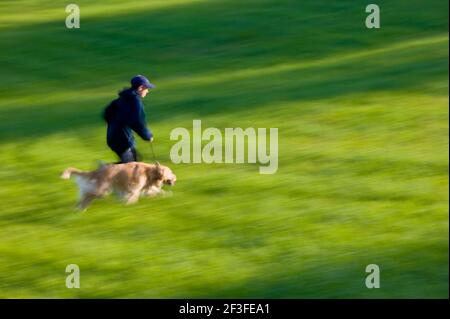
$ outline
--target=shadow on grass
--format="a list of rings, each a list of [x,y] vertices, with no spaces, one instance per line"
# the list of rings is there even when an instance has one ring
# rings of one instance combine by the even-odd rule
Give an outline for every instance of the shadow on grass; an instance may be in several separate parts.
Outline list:
[[[6,30],[0,36],[4,48],[1,60],[4,76],[1,93],[7,107],[0,111],[0,118],[3,122],[0,132],[1,139],[28,139],[71,130],[85,129],[101,125],[100,113],[103,106],[115,95],[115,88],[109,98],[84,97],[78,102],[76,90],[82,95],[86,89],[121,87],[116,83],[124,83],[134,73],[149,73],[156,83],[169,82],[174,79],[238,71],[243,69],[260,70],[272,65],[331,59],[340,54],[364,51],[388,46],[394,42],[426,39],[446,32],[446,17],[442,7],[449,6],[438,1],[427,3],[416,2],[406,10],[403,4],[391,5],[384,10],[384,23],[390,26],[371,33],[362,26],[363,10],[351,1],[323,5],[314,1],[287,1],[282,5],[275,1],[257,2],[220,1],[199,3],[166,9],[104,18],[85,19],[80,30],[67,30],[62,23],[57,22]],[[444,81],[448,75],[447,48],[448,39],[437,43],[377,54],[367,58],[352,60],[300,69],[276,71],[268,75],[257,75],[202,84],[188,82],[168,90],[162,84],[146,102],[151,110],[149,118],[151,124],[177,117],[201,117],[223,112],[231,113],[242,108],[257,110],[261,106],[329,98],[355,93],[405,89],[418,90],[435,81]],[[54,91],[64,90],[67,85],[72,89],[65,100],[40,103],[39,96],[51,96]],[[24,102],[24,106],[8,104],[8,99],[33,93],[33,100]],[[420,10],[425,4],[428,11]]]
[[[316,260],[312,262],[306,254],[303,261],[301,252],[290,256],[288,252],[282,253],[246,280],[232,284],[225,282],[212,286],[193,285],[192,290],[184,295],[180,294],[174,297],[181,298],[306,298],[335,298],[339,299],[354,298],[448,298],[448,280],[449,276],[448,267],[448,246],[440,242],[431,241],[426,243],[413,240],[407,243],[386,243],[381,247],[370,246],[357,248],[345,247],[323,247],[323,256],[315,256]],[[365,279],[369,274],[365,272],[366,265],[376,263],[380,268],[380,289],[368,289],[365,285]]]

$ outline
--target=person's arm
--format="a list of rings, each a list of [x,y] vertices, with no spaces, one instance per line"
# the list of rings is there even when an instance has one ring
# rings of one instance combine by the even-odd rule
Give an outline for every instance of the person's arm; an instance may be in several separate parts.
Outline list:
[[[145,115],[143,107],[141,101],[137,98],[133,98],[131,102],[129,115],[127,123],[129,127],[139,135],[143,139],[148,141],[152,140],[153,136],[152,132],[148,129],[145,120]]]

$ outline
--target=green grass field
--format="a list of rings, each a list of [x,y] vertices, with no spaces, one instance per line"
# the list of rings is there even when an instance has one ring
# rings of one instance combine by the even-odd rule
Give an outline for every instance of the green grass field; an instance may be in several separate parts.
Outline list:
[[[0,298],[207,298],[218,297],[309,298],[448,298],[449,231],[448,126],[448,2],[442,0],[376,1],[381,9],[381,29],[368,29],[364,26],[366,1],[268,0],[228,1],[184,0],[75,1],[81,7],[81,29],[65,29],[65,1],[22,0],[0,2]],[[74,210],[78,190],[74,182],[61,180],[58,175],[69,165],[83,169],[95,169],[97,160],[116,161],[115,155],[105,145],[105,126],[100,117],[101,110],[132,77],[140,73],[147,75],[158,87],[144,100],[149,124],[155,135],[154,147],[160,162],[170,166],[179,178],[172,197],[144,199],[134,206],[125,206],[112,197],[94,203],[85,214]],[[169,159],[171,130],[176,127],[192,128],[192,119],[201,119],[204,127],[275,127],[279,129],[279,169],[275,175],[260,175],[256,164],[172,164]],[[381,289],[365,288],[365,266],[374,263],[381,268]],[[81,289],[67,289],[65,267],[74,262],[81,270]],[[150,146],[139,140],[138,149],[151,162]]]

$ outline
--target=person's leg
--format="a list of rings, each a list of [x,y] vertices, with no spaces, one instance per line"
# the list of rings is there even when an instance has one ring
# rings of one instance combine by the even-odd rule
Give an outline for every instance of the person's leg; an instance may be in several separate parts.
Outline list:
[[[136,150],[137,149],[133,147],[132,149],[131,147],[132,154],[133,152],[134,161],[138,162],[139,160],[140,162],[141,157],[140,153]]]
[[[132,162],[136,161],[135,152],[133,148],[130,148],[126,150],[126,151],[121,154],[120,155],[120,163],[125,163]]]

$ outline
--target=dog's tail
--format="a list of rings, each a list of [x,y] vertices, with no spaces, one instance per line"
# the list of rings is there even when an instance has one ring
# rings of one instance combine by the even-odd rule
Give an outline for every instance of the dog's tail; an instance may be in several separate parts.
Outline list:
[[[72,174],[79,175],[84,175],[82,174],[86,172],[84,172],[78,169],[70,167],[71,168],[68,168],[62,173],[60,177],[63,179],[70,179],[70,178]]]

